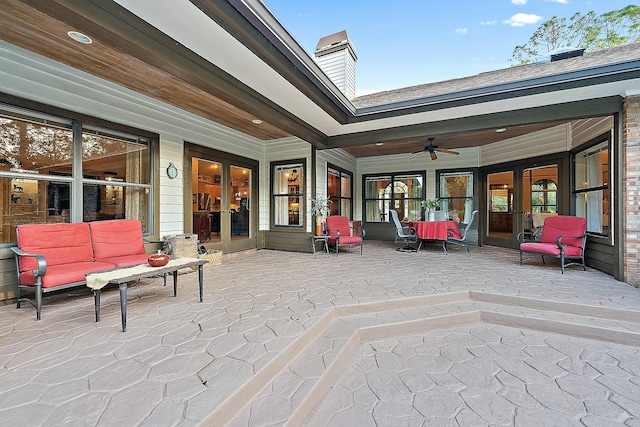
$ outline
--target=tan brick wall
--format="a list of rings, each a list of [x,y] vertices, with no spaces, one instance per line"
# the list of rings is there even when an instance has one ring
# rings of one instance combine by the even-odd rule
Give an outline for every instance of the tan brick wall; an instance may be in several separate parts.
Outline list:
[[[640,287],[640,166],[640,96],[630,96],[625,99],[623,114],[622,146],[624,162],[623,167],[623,185],[624,209],[623,213],[624,229],[622,238],[624,247],[624,273],[625,281],[633,286]]]

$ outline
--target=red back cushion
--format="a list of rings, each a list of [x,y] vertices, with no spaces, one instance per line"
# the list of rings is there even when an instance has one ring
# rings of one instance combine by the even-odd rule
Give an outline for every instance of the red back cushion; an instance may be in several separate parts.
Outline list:
[[[344,216],[328,216],[326,220],[326,224],[329,232],[328,234],[333,237],[337,236],[337,231],[340,231],[340,236],[350,236],[350,230],[348,217]]]
[[[130,220],[124,219],[120,220],[97,221],[89,223],[95,259],[99,260],[121,256],[141,254],[145,254],[141,223],[139,220]]]
[[[586,230],[586,219],[581,217],[571,216],[550,216],[545,219],[540,240],[543,243],[555,243],[559,236],[579,236],[584,234]],[[561,243],[573,246],[581,247],[583,243],[583,238],[563,238]]]
[[[18,247],[25,252],[33,254],[41,254],[45,256],[48,266],[81,262],[93,261],[93,253],[88,223],[57,223],[55,224],[37,224],[21,225],[17,227],[18,234],[17,241]],[[20,271],[36,270],[37,264],[35,258],[27,257],[19,257],[19,264]]]

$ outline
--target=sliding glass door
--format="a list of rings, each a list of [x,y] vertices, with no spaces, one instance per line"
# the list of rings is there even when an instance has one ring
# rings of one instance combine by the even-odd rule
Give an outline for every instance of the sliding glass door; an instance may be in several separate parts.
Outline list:
[[[209,249],[216,249],[229,252],[256,248],[257,212],[253,209],[257,194],[257,162],[228,154],[189,145],[186,151],[191,168],[191,207],[189,215],[185,217],[186,229],[197,236],[200,243]]]
[[[486,211],[485,215],[483,243],[493,245],[510,248],[518,248],[517,235],[522,232],[533,233],[539,232],[545,218],[551,215],[557,215],[561,210],[563,191],[568,187],[560,185],[560,171],[562,162],[556,159],[547,162],[523,163],[510,167],[484,172]]]

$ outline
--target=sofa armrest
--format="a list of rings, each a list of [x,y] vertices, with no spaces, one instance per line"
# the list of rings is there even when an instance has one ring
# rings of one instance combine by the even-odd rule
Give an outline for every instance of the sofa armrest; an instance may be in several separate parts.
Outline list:
[[[579,239],[584,239],[586,236],[586,234],[581,234],[583,235],[575,236],[562,236],[564,235],[558,236],[558,238],[556,240],[556,244],[558,248],[562,249],[564,247],[569,246],[566,244],[562,244],[562,239],[566,238]],[[580,247],[582,248],[583,246],[581,245]]]
[[[522,231],[518,233],[517,238],[518,243],[533,242],[538,242],[539,240],[540,234],[539,234],[534,231]]]
[[[37,269],[33,270],[33,274],[37,277],[38,276],[42,277],[46,272],[47,268],[47,264],[44,255],[38,254],[33,254],[27,253],[23,251],[17,247],[11,247],[10,249],[15,253],[16,257],[16,261],[18,262],[18,257],[34,257],[38,265]]]

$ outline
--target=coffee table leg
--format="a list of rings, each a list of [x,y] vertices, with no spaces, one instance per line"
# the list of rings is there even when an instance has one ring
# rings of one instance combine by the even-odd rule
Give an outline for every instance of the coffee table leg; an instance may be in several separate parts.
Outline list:
[[[94,295],[95,316],[96,322],[99,322],[100,318],[100,289],[93,289]]]
[[[199,287],[199,292],[200,302],[203,302],[203,265],[199,265],[198,267]]]
[[[173,285],[174,297],[178,296],[177,295],[177,283],[178,271],[176,270],[174,270],[172,274],[173,274]]]
[[[126,330],[126,313],[127,291],[127,283],[121,283],[120,285],[119,283],[120,299],[121,311],[122,327],[122,331],[125,332]]]

